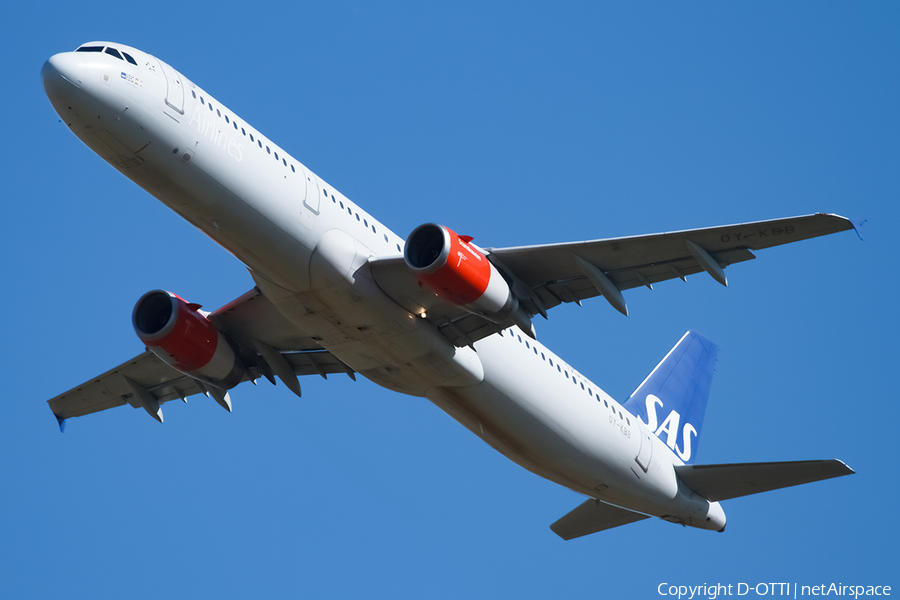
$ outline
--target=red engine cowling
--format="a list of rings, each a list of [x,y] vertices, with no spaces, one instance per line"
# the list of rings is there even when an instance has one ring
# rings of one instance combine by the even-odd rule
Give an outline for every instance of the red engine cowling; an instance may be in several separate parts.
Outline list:
[[[148,348],[163,361],[182,373],[222,389],[229,389],[237,385],[243,377],[245,370],[231,346],[220,331],[199,311],[200,305],[188,303],[177,295],[161,290],[154,290],[143,295],[135,305],[132,317],[135,332]]]
[[[529,334],[533,332],[530,320],[524,313],[506,281],[483,253],[469,243],[472,238],[458,235],[447,227],[434,224],[424,224],[415,229],[408,237],[404,251],[405,262],[416,276],[420,284],[447,301],[473,313],[482,315],[499,324],[509,319]]]

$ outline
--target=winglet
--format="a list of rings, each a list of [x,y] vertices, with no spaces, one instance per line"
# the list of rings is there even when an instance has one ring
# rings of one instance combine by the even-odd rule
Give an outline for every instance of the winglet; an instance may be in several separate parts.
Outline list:
[[[58,423],[59,427],[61,433],[64,433],[65,427],[65,418],[58,415],[54,413],[54,415]]]
[[[867,224],[867,219],[857,218],[849,218],[848,220],[850,221],[860,241],[864,241],[863,230],[862,232],[863,227]]]

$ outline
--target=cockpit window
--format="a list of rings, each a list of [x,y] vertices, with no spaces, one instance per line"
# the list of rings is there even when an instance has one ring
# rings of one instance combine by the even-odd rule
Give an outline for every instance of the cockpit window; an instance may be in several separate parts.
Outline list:
[[[115,57],[121,60],[124,60],[122,56],[120,54],[116,49],[111,47],[108,47],[105,49],[105,53]]]
[[[76,52],[102,52],[104,47],[102,46],[83,46],[76,49]]]
[[[123,51],[122,53],[125,58],[126,61],[136,66],[137,66],[137,63],[133,57],[127,53]]]

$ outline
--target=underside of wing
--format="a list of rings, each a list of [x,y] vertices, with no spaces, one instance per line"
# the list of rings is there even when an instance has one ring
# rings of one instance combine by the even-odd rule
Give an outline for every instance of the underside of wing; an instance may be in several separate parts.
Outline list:
[[[281,351],[317,350],[322,347],[307,333],[299,328],[286,318],[258,289],[254,288],[238,298],[209,315],[209,319],[222,331],[241,347],[250,349],[254,347],[253,341],[257,340]]]
[[[698,494],[712,501],[719,501],[851,474],[855,472],[840,460],[823,460],[705,465],[685,465],[675,467],[678,476],[684,483]]]
[[[275,383],[276,374],[292,391],[299,395],[300,389],[297,377],[307,375],[346,374],[355,379],[355,374],[346,364],[320,346],[307,334],[285,319],[259,291],[254,289],[213,313],[208,318],[227,338],[244,369],[243,381],[264,377]],[[227,391],[218,389],[177,370],[146,349],[143,353],[102,374],[50,400],[49,406],[62,427],[64,420],[124,405],[143,408],[157,420],[162,421],[161,404],[201,393],[208,394],[230,411],[231,401]]]
[[[602,294],[619,312],[628,313],[621,291],[640,286],[652,287],[656,283],[705,271],[722,284],[728,285],[723,270],[730,265],[756,258],[752,251],[852,229],[853,224],[842,216],[819,214],[758,222],[647,235],[545,245],[483,249],[484,253],[507,281],[519,304],[529,316],[540,314],[546,317],[548,310],[562,303],[577,302]],[[385,293],[410,312],[433,323],[457,346],[468,345],[508,326],[448,302],[421,285],[402,257],[369,260],[373,277]]]
[[[656,234],[561,244],[495,249],[490,250],[491,260],[502,265],[532,291],[532,305],[525,305],[535,314],[564,302],[574,302],[602,294],[611,301],[616,292],[706,271],[722,283],[726,283],[720,270],[730,265],[755,258],[754,251],[851,229],[853,224],[843,217],[827,214],[816,214],[807,216]],[[575,256],[600,271],[612,288],[604,289],[603,282],[598,286]]]
[[[624,509],[590,498],[551,525],[551,530],[565,540],[569,540],[612,528],[650,518],[646,515]]]
[[[59,421],[129,404],[136,408],[142,407],[129,385],[128,380],[135,382],[150,393],[160,404],[178,398],[184,398],[202,391],[193,380],[164,363],[149,351],[146,351],[97,377],[50,400],[49,405],[52,411]]]

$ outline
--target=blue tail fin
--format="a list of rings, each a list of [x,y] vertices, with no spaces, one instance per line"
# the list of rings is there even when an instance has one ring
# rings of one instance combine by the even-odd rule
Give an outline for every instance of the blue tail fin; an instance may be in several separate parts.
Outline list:
[[[630,396],[623,406],[638,418],[687,464],[693,464],[696,454],[718,349],[712,342],[694,331],[688,331],[674,347]]]

